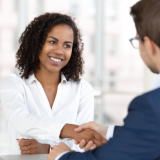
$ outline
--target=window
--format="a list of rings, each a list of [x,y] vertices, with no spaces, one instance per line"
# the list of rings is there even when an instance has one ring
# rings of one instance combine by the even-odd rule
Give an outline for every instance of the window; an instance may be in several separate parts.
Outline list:
[[[115,80],[114,80],[116,73],[114,71],[110,71],[109,74],[110,77],[109,86],[110,89],[114,89],[115,85]]]
[[[90,7],[88,8],[89,10],[88,9],[89,12],[89,16],[94,17],[96,16],[96,6],[95,1],[91,0],[90,3]]]
[[[72,2],[74,3],[71,5],[71,13],[75,15],[73,16],[77,16],[78,14],[78,6],[76,2]]]
[[[107,9],[107,16],[112,20],[116,19],[117,17],[117,4],[115,0],[109,0],[107,6],[108,4]]]
[[[17,30],[13,30],[13,47],[16,51],[17,49],[19,44],[18,39],[19,38],[18,35]]]
[[[13,10],[17,12],[18,12],[18,4],[19,4],[18,0],[13,0]]]
[[[91,53],[94,54],[95,52],[95,48],[96,50],[95,45],[95,35],[92,35],[90,39],[90,45]]]
[[[117,44],[118,46],[117,41],[117,36],[113,35],[109,35],[111,36],[107,36],[107,52],[110,54],[115,54],[117,51]]]
[[[37,0],[36,10],[38,15],[42,13],[43,11],[43,9],[44,5],[43,0]]]

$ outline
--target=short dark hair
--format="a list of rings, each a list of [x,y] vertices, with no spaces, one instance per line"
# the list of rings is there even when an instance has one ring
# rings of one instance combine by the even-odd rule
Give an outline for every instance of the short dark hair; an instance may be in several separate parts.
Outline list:
[[[65,76],[67,80],[72,79],[70,80],[77,81],[78,81],[80,76],[83,74],[83,66],[84,62],[82,57],[83,45],[81,36],[80,31],[77,27],[75,21],[71,16],[63,14],[57,13],[46,13],[37,17],[27,26],[25,30],[22,34],[19,40],[20,46],[16,54],[16,66],[19,70],[22,78],[28,79],[29,75],[38,71],[39,67],[40,60],[39,59],[40,52],[42,49],[43,45],[45,42],[47,35],[53,26],[64,24],[69,25],[73,30],[74,35],[74,39],[71,58],[67,65],[63,68],[62,67],[61,71]]]
[[[130,13],[133,17],[137,31],[138,35],[143,38],[145,36],[149,37],[152,41],[160,47],[160,0],[140,0],[140,1],[135,4],[135,5],[131,7],[131,11]]]

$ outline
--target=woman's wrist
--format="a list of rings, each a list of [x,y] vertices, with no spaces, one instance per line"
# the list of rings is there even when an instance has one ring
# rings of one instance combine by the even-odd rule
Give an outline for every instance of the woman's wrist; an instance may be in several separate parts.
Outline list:
[[[75,139],[76,134],[78,134],[73,130],[79,126],[77,125],[69,124],[65,124],[65,125],[62,129],[60,134],[60,138],[68,138]]]
[[[37,148],[37,153],[40,154],[48,154],[50,150],[50,145],[48,144],[42,144],[38,142],[36,143],[38,143]]]
[[[46,144],[42,147],[44,147],[44,149],[42,153],[44,154],[48,154],[50,151],[50,145],[48,144]]]

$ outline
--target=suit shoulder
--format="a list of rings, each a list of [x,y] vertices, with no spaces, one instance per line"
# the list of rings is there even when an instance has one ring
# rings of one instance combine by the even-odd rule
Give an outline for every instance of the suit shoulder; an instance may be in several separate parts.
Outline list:
[[[147,92],[141,95],[140,95],[133,99],[133,101],[138,100],[144,100],[144,99],[152,103],[154,102],[155,103],[159,103],[160,105],[160,88],[159,88],[157,89],[156,89],[152,91]]]
[[[133,101],[134,101],[146,98],[147,99],[154,98],[158,98],[160,95],[160,88],[156,89],[152,91],[147,92],[138,96],[133,99]]]
[[[136,97],[136,99],[135,97],[131,103],[130,102],[129,110],[135,109],[139,110],[143,110],[144,113],[148,111],[149,111],[150,114],[154,114],[155,116],[159,117],[160,113],[160,88],[157,89],[149,92],[148,92]]]
[[[158,96],[160,96],[160,88],[158,88],[156,89],[151,91],[144,94],[144,96],[149,96],[150,97],[155,96],[153,97]]]

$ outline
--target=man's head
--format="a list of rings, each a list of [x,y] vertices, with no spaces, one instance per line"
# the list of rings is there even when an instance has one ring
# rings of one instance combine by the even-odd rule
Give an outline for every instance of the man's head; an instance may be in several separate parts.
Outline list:
[[[160,0],[140,0],[140,1],[136,3],[132,8],[131,6],[131,11],[130,13],[133,17],[135,24],[137,32],[137,36],[135,37],[141,37],[141,39],[139,41],[139,48],[141,56],[146,65],[150,68],[152,72],[156,73],[160,73]]]

